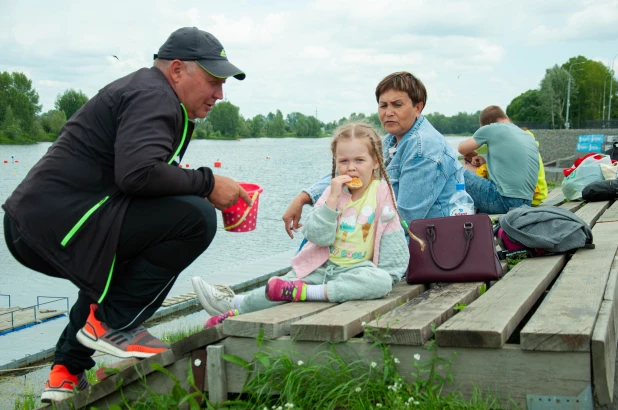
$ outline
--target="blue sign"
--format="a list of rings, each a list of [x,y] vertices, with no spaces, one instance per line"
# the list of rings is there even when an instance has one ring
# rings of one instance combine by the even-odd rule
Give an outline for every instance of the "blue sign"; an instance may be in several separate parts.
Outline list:
[[[579,135],[578,138],[577,148],[577,152],[603,152],[603,145],[605,138],[605,134],[590,134],[588,135]]]

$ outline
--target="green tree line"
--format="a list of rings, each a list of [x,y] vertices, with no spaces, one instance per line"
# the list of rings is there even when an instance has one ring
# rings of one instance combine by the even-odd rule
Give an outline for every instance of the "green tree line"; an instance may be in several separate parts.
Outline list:
[[[88,101],[88,97],[80,90],[69,89],[58,95],[55,101],[54,108],[42,114],[38,94],[33,87],[32,82],[25,74],[16,72],[11,73],[3,72],[0,76],[0,144],[21,144],[55,140],[68,119]],[[225,139],[269,137],[274,138],[295,137],[302,138],[329,137],[337,126],[349,121],[364,121],[374,126],[382,134],[386,133],[382,127],[377,113],[366,115],[362,113],[353,113],[349,116],[325,123],[319,120],[315,116],[294,112],[284,115],[278,109],[265,115],[259,114],[249,119],[240,114],[240,108],[228,101],[221,101],[214,106],[206,119],[197,120],[193,139]],[[478,113],[472,114],[461,113],[450,117],[437,113],[426,115],[437,129],[445,134],[462,134],[475,132],[478,122]]]
[[[571,82],[569,116],[571,127],[583,127],[586,120],[596,120],[607,119],[609,110],[610,88],[612,96],[612,104],[610,118],[614,119],[618,117],[618,82],[614,79],[612,71],[600,62],[591,60],[581,56],[571,58],[562,65],[556,65],[547,69],[543,78],[537,88],[526,91],[511,101],[507,108],[507,115],[515,122],[527,122],[539,124],[548,124],[550,128],[565,128],[567,106],[569,74],[570,69]]]
[[[58,95],[53,109],[41,114],[42,107],[39,103],[39,95],[33,87],[32,82],[25,74],[17,72],[9,73],[3,71],[0,75],[0,143],[7,144],[16,144],[31,143],[43,141],[54,141],[67,120],[88,100],[87,96],[80,91],[69,89]]]

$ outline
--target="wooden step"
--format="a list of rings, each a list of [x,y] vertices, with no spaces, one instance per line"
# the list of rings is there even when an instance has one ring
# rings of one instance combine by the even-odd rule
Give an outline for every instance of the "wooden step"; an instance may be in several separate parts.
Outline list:
[[[332,308],[337,305],[336,303],[322,302],[304,302],[302,303],[287,303],[263,310],[228,318],[223,323],[223,333],[230,336],[257,337],[263,329],[265,338],[274,338],[290,334],[290,325],[294,322]]]
[[[592,333],[603,298],[611,266],[618,247],[618,222],[597,224],[593,229],[595,249],[579,249],[569,262],[537,311],[521,332],[521,345],[524,350],[559,351],[590,351]]]
[[[541,296],[566,263],[566,255],[526,259],[520,262],[511,269],[504,277],[488,290],[484,295],[473,302],[462,311],[447,321],[436,330],[436,342],[439,346],[486,347],[496,348],[504,346],[516,327]]]
[[[548,193],[548,195],[542,202],[539,206],[557,206],[563,204],[566,200],[561,188],[557,187],[559,188],[555,188]]]
[[[601,215],[597,221],[597,223],[614,222],[618,222],[618,201],[616,201]]]
[[[560,208],[568,210],[572,212],[575,212],[585,205],[585,203],[581,201],[569,201],[559,205]]]
[[[473,283],[457,283],[440,285],[422,293],[403,305],[398,307],[366,325],[372,332],[366,332],[365,339],[369,341],[375,340],[376,336],[381,341],[388,344],[422,345],[433,336],[432,325],[439,326],[451,317],[456,314],[455,306],[459,304],[467,305],[479,297],[479,292],[482,282]]]
[[[350,301],[340,304],[326,311],[298,321],[291,325],[290,334],[297,340],[338,341],[345,341],[363,332],[362,322],[371,322],[378,316],[386,313],[413,298],[425,290],[425,285],[409,285],[403,281],[393,286],[392,292],[384,298],[372,300]]]
[[[615,369],[618,326],[618,289],[617,285],[618,279],[618,256],[615,256],[610,271],[608,282],[605,291],[603,301],[595,325],[592,337],[591,348],[593,385],[595,386],[595,398],[600,405],[610,404],[613,399],[615,380]]]

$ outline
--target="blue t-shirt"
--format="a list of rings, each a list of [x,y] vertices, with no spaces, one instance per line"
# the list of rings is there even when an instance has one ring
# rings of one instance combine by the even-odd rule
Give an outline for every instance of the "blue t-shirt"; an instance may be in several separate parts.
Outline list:
[[[479,145],[487,144],[488,149],[487,156],[487,165],[489,172],[489,178],[497,187],[499,193],[504,197],[532,200],[537,182],[539,169],[539,154],[535,140],[527,133],[512,123],[497,122],[482,127],[472,136]]]

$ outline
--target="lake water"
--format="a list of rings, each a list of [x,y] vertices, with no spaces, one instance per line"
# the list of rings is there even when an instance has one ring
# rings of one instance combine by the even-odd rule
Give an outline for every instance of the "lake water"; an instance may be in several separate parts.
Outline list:
[[[232,267],[245,266],[248,271],[254,261],[296,248],[300,242],[299,234],[292,241],[284,231],[281,217],[290,201],[301,189],[309,186],[331,170],[331,160],[329,148],[330,138],[312,139],[264,139],[233,141],[196,140],[192,142],[182,161],[191,167],[210,166],[217,160],[222,161],[222,168],[212,168],[216,174],[228,176],[240,181],[257,183],[263,187],[264,191],[259,200],[258,220],[256,230],[248,233],[232,233],[224,231],[219,213],[217,234],[209,249],[181,274],[171,291],[170,296],[192,291],[190,280],[192,276],[203,275],[210,283],[237,284],[237,279],[225,274]],[[36,296],[66,296],[73,303],[77,296],[77,288],[68,281],[49,277],[24,267],[15,260],[7,249],[4,239],[0,239],[0,294],[11,294],[11,305],[30,306],[36,303]],[[25,176],[30,168],[44,155],[50,144],[43,143],[29,146],[0,146],[0,204],[6,199]],[[454,148],[467,137],[446,137]],[[0,209],[0,232],[2,232],[4,211]],[[6,307],[7,299],[0,296],[0,307]],[[11,164],[11,155],[20,162]],[[10,163],[4,164],[5,158]]]

